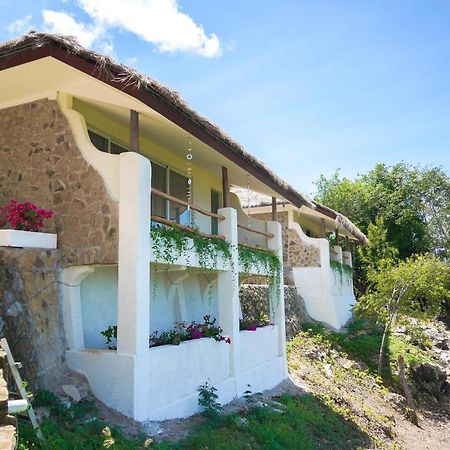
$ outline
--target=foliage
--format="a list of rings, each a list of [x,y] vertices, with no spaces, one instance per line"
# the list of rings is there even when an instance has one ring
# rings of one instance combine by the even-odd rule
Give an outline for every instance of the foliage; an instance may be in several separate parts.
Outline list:
[[[379,351],[382,339],[382,332],[376,327],[369,325],[361,320],[355,320],[349,325],[347,333],[335,332],[325,328],[322,324],[316,323],[306,323],[302,325],[302,332],[289,344],[289,348],[295,345],[295,341],[303,341],[311,339],[318,345],[338,349],[347,356],[357,361],[361,361],[367,364],[369,372],[373,375],[377,376],[377,364]],[[431,362],[430,358],[418,342],[406,340],[404,336],[393,334],[388,334],[386,341],[386,351],[387,365],[383,369],[380,375],[386,384],[390,384],[397,386],[398,382],[397,377],[397,365],[398,357],[402,355],[407,365],[412,365]]]
[[[251,273],[252,267],[257,266],[269,274],[269,287],[276,289],[276,298],[278,298],[280,293],[281,269],[281,264],[277,255],[273,252],[269,250],[252,248],[240,245],[238,248],[239,262],[244,273]]]
[[[19,450],[70,450],[103,449],[106,441],[104,431],[107,427],[105,423],[95,418],[96,410],[93,401],[82,401],[67,407],[54,393],[47,391],[38,391],[33,402],[34,407],[44,407],[49,410],[50,416],[42,421],[41,430],[44,436],[44,441],[38,439],[30,423],[21,419],[19,421]],[[120,429],[113,428],[109,431],[114,444],[112,448],[124,450],[136,450],[144,448],[145,436],[140,436],[133,438],[124,436]]]
[[[270,325],[270,321],[268,317],[265,315],[260,318],[261,319],[256,320],[246,319],[241,319],[240,322],[240,330],[242,331],[246,330],[247,331],[256,331],[258,327],[259,328],[264,327]]]
[[[100,334],[104,336],[106,338],[106,342],[105,342],[108,347],[109,350],[117,350],[117,347],[113,345],[108,345],[109,344],[113,341],[113,338],[116,342],[117,338],[117,326],[108,326],[108,328],[100,332]]]
[[[211,319],[210,315],[204,315],[202,323],[197,323],[193,321],[188,324],[185,322],[176,322],[174,330],[162,332],[155,331],[149,338],[149,346],[153,347],[170,344],[173,345],[178,345],[184,341],[199,339],[203,337],[209,337],[219,342],[223,342],[231,344],[231,339],[222,335],[223,329],[215,325],[216,321],[216,318]]]
[[[353,270],[351,266],[347,265],[335,260],[330,260],[330,267],[333,271],[334,272],[339,275],[341,283],[342,284],[344,276],[344,274],[348,276],[351,280]]]
[[[397,315],[406,315],[420,318],[433,317],[439,314],[443,301],[450,297],[450,266],[432,255],[423,255],[411,257],[399,262],[397,265],[386,262],[379,270],[372,270],[369,274],[370,287],[367,293],[362,297],[355,307],[356,314],[360,317],[371,319],[377,322],[386,323],[395,319]]]
[[[198,231],[194,229],[190,232],[180,229],[174,223],[174,227],[170,227],[158,224],[152,223],[151,228],[152,247],[154,254],[157,259],[169,264],[172,264],[179,258],[189,250],[195,250],[201,267],[206,268],[216,267],[219,256],[231,262],[231,255],[230,244],[225,240],[218,238],[206,238],[200,235]]]
[[[444,260],[450,256],[450,178],[440,167],[427,168],[412,166],[402,162],[391,167],[384,164],[377,164],[374,169],[363,175],[359,175],[353,180],[342,177],[338,171],[329,178],[321,176],[316,184],[317,190],[316,200],[340,212],[348,217],[368,236],[370,243],[365,249],[355,245],[354,260],[354,282],[358,292],[364,294],[368,285],[367,272],[377,266],[382,261],[388,259],[404,259],[413,255],[431,252]]]
[[[198,390],[199,394],[198,401],[199,406],[202,407],[206,416],[213,417],[219,415],[222,411],[222,407],[218,401],[217,388],[208,384],[206,381],[203,385],[199,386]]]
[[[53,211],[37,207],[36,205],[30,202],[26,202],[20,203],[14,200],[11,200],[4,208],[0,208],[0,216],[4,216],[4,220],[9,223],[12,228],[16,230],[31,231],[40,231],[44,225],[44,219],[50,218],[54,215]]]
[[[420,318],[433,317],[437,316],[441,311],[444,300],[450,298],[450,266],[443,262],[433,255],[424,255],[408,258],[395,265],[389,261],[385,262],[380,270],[371,270],[368,274],[368,278],[371,284],[368,292],[361,297],[354,309],[357,315],[384,324],[384,330],[380,346],[378,362],[378,373],[381,373],[383,361],[386,338],[397,317],[401,315]]]

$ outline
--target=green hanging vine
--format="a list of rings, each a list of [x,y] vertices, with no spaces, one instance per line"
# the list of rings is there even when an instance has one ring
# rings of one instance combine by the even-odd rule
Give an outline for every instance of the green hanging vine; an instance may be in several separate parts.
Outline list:
[[[252,248],[240,245],[238,248],[239,262],[243,272],[250,273],[252,267],[255,266],[263,269],[267,273],[269,274],[269,286],[271,289],[275,289],[276,298],[279,299],[280,293],[281,271],[281,264],[277,255],[273,252],[269,250]]]
[[[339,274],[341,285],[342,283],[344,274],[351,278],[352,276],[353,271],[352,267],[346,264],[344,264],[338,261],[332,260],[330,260],[330,266],[333,271],[337,274]]]
[[[151,229],[152,246],[153,252],[157,260],[161,260],[168,264],[172,264],[184,254],[185,256],[189,250],[195,250],[198,257],[200,267],[207,269],[216,268],[220,256],[231,263],[232,262],[231,245],[223,239],[217,238],[205,238],[195,229],[189,232],[176,227],[171,227],[152,224]]]

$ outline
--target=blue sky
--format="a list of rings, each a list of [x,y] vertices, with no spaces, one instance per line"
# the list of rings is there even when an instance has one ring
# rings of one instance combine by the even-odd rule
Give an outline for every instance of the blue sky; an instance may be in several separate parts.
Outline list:
[[[393,164],[402,160],[412,164],[441,165],[450,173],[450,1],[400,0],[395,1],[253,0],[240,1],[182,0],[85,0],[45,1],[1,0],[0,37],[2,41],[16,36],[30,28],[76,34],[85,45],[103,51],[178,90],[193,107],[215,122],[294,186],[308,194],[314,190],[313,182],[322,174],[329,176],[338,168],[348,177],[367,172],[378,162]]]

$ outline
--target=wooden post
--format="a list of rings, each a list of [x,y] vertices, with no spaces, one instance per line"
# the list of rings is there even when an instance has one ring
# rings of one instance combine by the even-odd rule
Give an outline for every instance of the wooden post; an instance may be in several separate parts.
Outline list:
[[[276,197],[272,197],[272,221],[276,221],[277,219],[277,202]]]
[[[325,220],[326,219],[322,218],[320,220],[320,238],[326,238],[326,229]]]
[[[229,189],[228,172],[226,167],[222,166],[222,179],[223,199],[223,207],[228,207],[230,206],[229,193]]]
[[[339,230],[337,226],[335,229],[335,238],[336,242],[335,245],[338,246],[339,246]]]
[[[345,250],[349,252],[350,251],[351,251],[350,241],[348,236],[346,236],[345,239]]]
[[[139,114],[138,112],[134,110],[130,110],[130,149],[131,151],[139,153]]]

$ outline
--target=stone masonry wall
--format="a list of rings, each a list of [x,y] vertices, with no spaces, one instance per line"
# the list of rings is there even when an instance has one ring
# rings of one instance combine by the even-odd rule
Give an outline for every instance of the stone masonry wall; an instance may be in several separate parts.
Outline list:
[[[256,320],[265,315],[269,316],[269,285],[242,284],[240,288],[240,298],[242,313],[245,320]],[[289,340],[296,335],[301,329],[302,323],[307,322],[311,320],[306,312],[303,300],[297,293],[296,287],[290,286],[285,286],[285,299],[286,335]]]
[[[288,267],[320,267],[320,251],[319,249],[300,240],[300,238],[296,232],[288,228],[288,213],[284,211],[280,212],[277,212],[277,221],[282,225],[283,245],[283,260],[285,268]],[[264,220],[272,220],[272,216],[271,213],[252,214],[255,219]]]
[[[0,206],[4,206],[11,198],[20,201],[31,201],[41,207],[52,209],[55,213],[54,218],[46,222],[46,231],[57,233],[63,266],[99,263],[116,263],[118,243],[118,206],[110,197],[100,175],[83,157],[76,145],[69,125],[56,101],[44,99],[38,101],[0,110]]]
[[[60,250],[22,249],[0,247],[0,337],[7,337],[14,359],[23,363],[22,376],[30,382],[33,388],[51,388],[58,384],[65,368],[64,359],[65,341],[62,320],[62,310],[60,304],[60,288],[57,282],[57,272],[60,267]]]
[[[8,403],[9,397],[8,384],[8,366],[6,354],[3,350],[0,350],[0,450],[14,450],[16,447],[16,435],[15,420],[13,416],[8,415]]]

